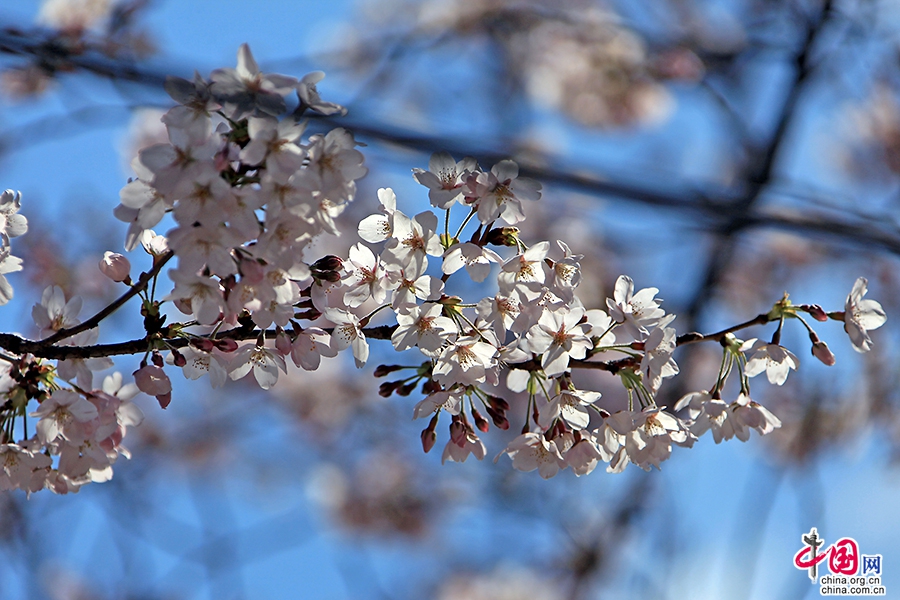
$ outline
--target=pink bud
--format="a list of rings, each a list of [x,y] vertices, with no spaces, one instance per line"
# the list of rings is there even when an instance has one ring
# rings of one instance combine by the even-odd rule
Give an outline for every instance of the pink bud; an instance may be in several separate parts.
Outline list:
[[[453,443],[462,448],[466,443],[466,426],[455,417],[450,426],[450,436]]]
[[[827,366],[833,366],[835,363],[835,357],[824,341],[818,341],[813,343],[812,349],[812,354]]]
[[[133,373],[135,383],[140,391],[153,396],[163,396],[171,393],[171,383],[168,377],[162,368],[154,365],[145,365]]]
[[[481,431],[487,433],[489,430],[489,423],[473,406],[472,411],[472,415],[475,422],[476,427]]]
[[[169,404],[170,404],[171,400],[171,393],[165,393],[167,394],[157,395],[156,397],[162,409],[166,409]]]
[[[236,351],[238,349],[238,345],[236,341],[228,338],[220,339],[214,341],[215,346],[224,353],[228,353]]]
[[[206,338],[195,338],[191,340],[190,344],[200,350],[204,352],[211,352],[214,346],[213,341]]]
[[[275,345],[276,350],[284,357],[292,353],[292,343],[289,336],[285,331],[281,330],[276,334]]]
[[[122,282],[129,278],[131,265],[127,258],[120,254],[106,251],[103,258],[99,264],[101,272],[115,282]]]
[[[823,322],[828,321],[828,315],[821,306],[815,304],[811,305],[801,305],[800,309],[805,309],[810,315],[818,321]]]
[[[432,449],[435,444],[436,440],[436,434],[434,430],[429,427],[421,432],[421,439],[423,447],[424,452],[427,453]]]

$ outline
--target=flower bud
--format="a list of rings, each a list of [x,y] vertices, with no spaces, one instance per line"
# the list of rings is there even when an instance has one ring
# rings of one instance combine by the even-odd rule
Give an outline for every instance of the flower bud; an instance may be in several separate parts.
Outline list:
[[[505,416],[504,411],[498,410],[494,410],[491,406],[487,406],[486,410],[491,418],[495,426],[503,430],[507,430],[509,427],[509,421]]]
[[[825,342],[820,340],[819,336],[813,331],[809,331],[809,338],[813,345],[811,349],[812,354],[823,363],[828,366],[833,366],[835,363],[835,358]]]
[[[156,397],[162,409],[166,409],[169,404],[170,404],[171,400],[171,392],[168,393],[155,396]]]
[[[145,252],[155,257],[161,256],[168,252],[168,245],[167,238],[162,235],[158,235],[152,230],[144,230],[140,237],[140,242]]]
[[[403,367],[399,365],[378,365],[373,374],[375,378],[383,377],[392,372],[395,372]]]
[[[481,431],[487,433],[489,430],[489,423],[473,406],[472,411],[472,415],[475,422],[476,427]]]
[[[126,257],[117,253],[106,251],[103,258],[99,264],[99,268],[104,275],[116,282],[124,282],[130,279],[130,263]]]
[[[814,319],[821,322],[824,322],[828,320],[828,315],[821,306],[815,304],[813,305],[802,305],[799,307],[809,313]]]
[[[181,354],[178,350],[172,349],[173,364],[178,367],[184,367],[186,364],[186,359],[182,353]]]
[[[275,342],[275,349],[283,356],[291,355],[292,347],[292,343],[290,337],[284,330],[280,330],[276,335]]]
[[[835,357],[825,342],[820,340],[821,341],[814,342],[811,351],[814,356],[827,366],[833,366],[835,363]]]
[[[436,434],[433,428],[429,427],[421,432],[421,439],[424,452],[427,453],[432,449],[436,442]]]
[[[499,411],[504,411],[509,410],[510,407],[507,401],[500,397],[492,395],[488,395],[488,399],[489,403],[494,410]]]
[[[133,376],[138,389],[146,394],[159,397],[171,393],[171,383],[167,375],[162,368],[155,365],[145,365],[133,373]]]
[[[342,279],[341,274],[336,271],[329,271],[317,272],[313,271],[313,276],[320,280],[326,281],[330,283],[336,283]]]
[[[329,255],[315,261],[311,266],[312,269],[320,271],[335,271],[340,270],[343,266],[343,261],[339,256]]]
[[[503,227],[501,228],[495,228],[490,231],[487,236],[487,243],[497,246],[503,246],[512,247],[517,246],[519,229],[516,227]]]
[[[407,396],[411,394],[415,389],[417,385],[417,381],[413,381],[399,387],[396,393],[400,396]]]
[[[422,393],[426,394],[430,394],[439,392],[443,390],[442,386],[436,381],[432,379],[424,381],[422,388]]]
[[[383,397],[388,397],[403,383],[400,381],[391,381],[387,382],[383,382],[379,387],[379,395]]]
[[[305,311],[295,313],[294,317],[297,319],[304,320],[314,321],[323,315],[321,312],[314,308],[312,308]]]
[[[451,441],[461,448],[465,446],[467,439],[465,425],[455,416],[454,419],[449,428]]]
[[[194,338],[190,340],[190,344],[199,350],[206,352],[211,352],[214,346],[214,342],[207,338]]]
[[[227,338],[223,338],[212,341],[216,348],[225,353],[230,353],[236,351],[238,348],[238,344],[235,340]]]

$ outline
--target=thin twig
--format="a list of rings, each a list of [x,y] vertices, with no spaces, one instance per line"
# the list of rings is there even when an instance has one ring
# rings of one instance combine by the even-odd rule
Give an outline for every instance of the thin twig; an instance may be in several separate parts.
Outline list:
[[[116,300],[87,320],[76,326],[61,329],[52,335],[42,340],[38,343],[46,347],[95,327],[104,319],[112,314],[133,297],[145,289],[149,283],[159,272],[164,265],[174,256],[174,252],[169,251],[155,261],[153,266],[148,272],[144,273],[132,287]]]

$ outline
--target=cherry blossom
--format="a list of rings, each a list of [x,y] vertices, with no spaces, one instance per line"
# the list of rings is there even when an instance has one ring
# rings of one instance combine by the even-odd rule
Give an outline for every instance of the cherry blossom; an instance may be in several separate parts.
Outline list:
[[[429,356],[436,356],[443,345],[451,337],[457,333],[457,328],[453,321],[447,317],[441,316],[442,304],[434,304],[427,307],[412,307],[406,312],[399,311],[396,315],[398,326],[390,338],[396,350],[404,350],[416,346],[424,353]]]
[[[486,454],[486,448],[484,444],[476,434],[468,427],[460,443],[456,442],[452,439],[448,441],[442,454],[442,464],[449,460],[452,462],[464,462],[470,454],[475,456],[477,460],[483,460]]]
[[[67,439],[71,436],[68,431],[70,427],[76,423],[83,423],[95,419],[98,415],[97,408],[79,394],[66,390],[58,390],[49,398],[42,402],[38,410],[34,412],[29,416],[41,418],[36,427],[38,438],[43,444],[49,444],[61,436]]]
[[[735,401],[727,407],[727,416],[721,428],[723,438],[727,440],[734,436],[743,441],[748,441],[750,434],[750,430],[755,429],[761,436],[770,433],[781,426],[781,421],[765,407],[754,401],[747,394],[741,393]]]
[[[324,115],[346,115],[347,109],[335,103],[323,101],[317,92],[316,84],[325,77],[325,73],[321,71],[314,71],[304,76],[298,83],[296,87],[298,95],[304,106]]]
[[[239,49],[236,69],[227,68],[214,70],[210,76],[212,83],[211,92],[226,107],[230,117],[236,120],[246,116],[270,115],[277,116],[284,112],[285,108],[284,96],[294,90],[298,80],[281,75],[266,75],[261,72],[247,44],[243,44]]]
[[[359,319],[356,315],[346,310],[328,307],[324,312],[325,318],[336,324],[331,337],[331,348],[338,352],[350,347],[354,356],[357,368],[361,368],[369,358],[369,347]]]
[[[370,243],[376,243],[390,239],[393,235],[394,228],[393,223],[393,216],[396,211],[396,196],[391,188],[380,188],[377,193],[378,199],[382,206],[382,210],[383,214],[373,214],[359,222],[358,233],[361,239]]]
[[[295,365],[309,371],[315,370],[319,367],[322,357],[336,357],[337,351],[331,347],[331,336],[321,328],[311,327],[302,330],[296,336],[291,346],[291,357]]]
[[[602,395],[598,392],[575,390],[561,390],[550,402],[545,408],[541,410],[539,424],[546,429],[550,428],[557,418],[561,418],[570,426],[575,429],[584,429],[589,425],[590,417],[587,407],[595,403]]]
[[[497,365],[496,359],[497,349],[492,345],[481,341],[473,335],[459,338],[444,348],[441,353],[433,370],[434,379],[446,386],[456,382],[467,386],[485,382],[490,370]],[[492,373],[492,377],[497,373]]]
[[[749,377],[753,377],[765,371],[769,382],[775,385],[782,385],[786,380],[790,369],[796,369],[800,366],[798,358],[785,348],[777,344],[772,344],[753,338],[745,342],[741,347],[741,351],[753,353],[745,365],[744,372]]]
[[[427,256],[441,256],[444,251],[435,232],[438,225],[437,217],[430,211],[421,213],[410,219],[398,210],[393,216],[393,227],[392,238],[388,243],[383,254],[384,262],[403,268],[412,266],[414,271],[418,273],[423,273],[427,267]]]
[[[244,377],[252,371],[255,380],[262,389],[266,390],[274,386],[278,379],[278,371],[286,372],[286,366],[284,358],[279,354],[271,349],[259,345],[251,344],[238,349],[231,361],[229,376],[233,381]]]
[[[42,294],[40,303],[35,304],[32,309],[32,317],[35,323],[40,329],[42,338],[60,330],[71,327],[80,323],[77,317],[82,307],[82,297],[76,296],[66,301],[63,290],[57,286],[47,286]]]
[[[547,375],[552,376],[561,374],[568,370],[569,359],[583,359],[593,344],[587,336],[591,326],[581,322],[585,311],[581,308],[574,308],[570,310],[556,311],[545,311],[536,324],[529,329],[526,337],[531,351],[542,355],[541,365]]]
[[[844,328],[850,337],[854,349],[859,352],[866,352],[871,349],[872,341],[868,334],[869,330],[876,329],[885,323],[887,318],[879,302],[869,299],[863,299],[867,291],[867,279],[860,277],[856,281],[845,302],[844,315]]]
[[[551,478],[567,465],[559,451],[555,442],[546,440],[542,434],[528,432],[522,434],[513,440],[501,454],[506,454],[510,456],[514,468],[521,471],[528,472],[537,469],[541,477],[545,479]]]
[[[13,288],[5,276],[10,273],[22,270],[22,259],[11,255],[8,249],[0,249],[0,306],[7,304],[13,297]]]
[[[515,288],[521,294],[526,289],[533,293],[527,294],[533,298],[539,293],[535,288],[540,286],[545,280],[544,260],[549,250],[549,242],[543,241],[529,248],[525,252],[510,259],[503,264],[498,279],[500,292],[510,296]]]
[[[352,265],[352,270],[348,268],[348,274],[344,282],[345,287],[344,300],[347,305],[352,308],[358,307],[370,298],[380,304],[385,301],[388,282],[382,262],[369,248],[362,244],[356,244],[349,249],[349,260],[345,265]]]
[[[490,263],[498,263],[503,261],[496,252],[472,243],[464,243],[451,246],[443,255],[442,271],[446,274],[452,274],[464,267],[473,281],[480,283],[486,279],[490,272]]]
[[[163,409],[173,398],[166,362],[192,381],[208,375],[213,388],[252,374],[260,388],[271,389],[289,364],[309,372],[350,347],[358,368],[368,362],[370,339],[387,342],[399,353],[416,347],[427,358],[416,365],[385,364],[374,370],[377,378],[407,368],[413,373],[383,383],[378,393],[405,397],[421,389],[424,397],[413,405],[413,418],[431,418],[421,437],[426,453],[436,444],[438,420],[451,420],[441,462],[464,462],[471,454],[481,461],[487,449],[478,432],[510,428],[510,419],[527,403],[523,432],[504,449],[514,468],[549,478],[568,466],[580,477],[607,463],[607,472],[622,472],[630,462],[646,470],[668,459],[674,446],[688,447],[709,430],[715,442],[773,432],[782,422],[750,396],[750,379],[765,370],[771,384],[781,385],[800,361],[780,344],[737,340],[733,331],[778,320],[774,341],[781,340],[781,327],[805,311],[821,321],[841,319],[856,351],[871,349],[869,333],[887,320],[880,303],[865,299],[867,280],[858,278],[842,311],[826,312],[817,305],[791,305],[786,296],[760,317],[714,334],[678,335],[653,286],[636,291],[633,280],[622,274],[604,308],[591,308],[578,295],[582,257],[561,240],[526,244],[517,225],[526,219],[522,201],[540,199],[541,184],[519,176],[519,165],[504,159],[485,172],[472,157],[457,162],[446,151],[432,154],[427,170],[415,168],[412,176],[427,189],[432,209],[407,217],[390,187],[378,189],[379,211],[348,227],[362,239],[343,254],[316,258],[316,239],[346,232],[347,206],[356,199],[357,181],[369,172],[352,132],[339,128],[306,136],[305,110],[343,116],[342,106],[322,100],[316,86],[325,74],[315,71],[300,79],[261,72],[247,45],[238,50],[237,68],[215,70],[208,78],[168,79],[165,88],[179,105],[162,115],[168,141],[144,147],[132,163],[136,177],[124,185],[114,215],[126,224],[125,249],[142,246],[149,256],[137,282],[130,279],[130,262],[121,254],[106,252],[98,267],[108,277],[129,287],[108,309],[140,311],[146,335],[113,347],[145,354],[131,384],[116,372],[94,390],[93,372],[114,366],[109,356],[99,356],[97,327],[73,334],[82,303],[49,286],[31,312],[43,338],[35,358],[8,345],[0,365],[0,392],[8,399],[4,431],[22,431],[15,419],[25,414],[38,419],[33,437],[0,444],[0,488],[74,493],[87,483],[110,480],[118,456],[131,456],[122,443],[128,428],[139,425],[144,415],[131,400],[139,390],[156,398]],[[661,382],[680,373],[675,353],[683,343],[720,341],[724,365],[707,390],[684,395],[674,406],[688,416],[684,421],[657,404]],[[10,240],[27,232],[18,191],[0,193],[0,305],[12,299],[13,289],[3,275],[22,269],[22,261],[10,254]],[[583,366],[601,377],[615,375],[624,387],[603,392],[575,388],[570,372]],[[836,357],[807,324],[813,355],[829,365]],[[720,396],[737,379],[741,392],[729,405]],[[167,217],[172,226],[161,236],[152,231]],[[285,97],[296,93],[299,104],[293,111]],[[376,314],[390,323],[369,325]],[[608,411],[627,402],[628,410]]]
[[[21,193],[16,191],[7,189],[0,196],[0,239],[2,239],[4,244],[8,245],[10,238],[18,237],[26,233],[28,229],[28,223],[26,217],[17,213],[21,206]]]
[[[541,184],[531,179],[518,177],[518,166],[513,160],[503,160],[492,167],[491,171],[478,174],[474,181],[468,180],[469,194],[477,199],[478,217],[482,223],[487,224],[498,218],[511,225],[522,222],[525,218],[521,200],[537,201],[541,195]]]
[[[449,209],[453,204],[462,199],[468,175],[477,169],[476,160],[468,156],[457,163],[448,152],[437,152],[432,155],[429,161],[429,167],[428,171],[418,168],[413,168],[413,175],[417,182],[429,189],[429,199],[432,205],[441,209]]]
[[[182,370],[185,377],[190,380],[196,380],[204,376],[209,376],[210,384],[214,389],[222,387],[229,377],[228,361],[221,351],[214,347],[208,352],[189,346],[178,351],[184,360]],[[174,363],[174,355],[170,355],[166,362]]]
[[[665,313],[659,306],[660,300],[654,298],[659,290],[654,287],[641,289],[634,294],[634,281],[626,275],[621,275],[616,281],[613,299],[606,299],[610,316],[618,323],[623,324],[627,332],[635,339],[641,340],[646,338],[649,334],[648,328],[656,326]]]
[[[462,394],[455,391],[440,391],[428,395],[415,405],[414,410],[414,419],[417,419],[430,416],[439,411],[444,411],[451,415],[459,415],[462,408]]]

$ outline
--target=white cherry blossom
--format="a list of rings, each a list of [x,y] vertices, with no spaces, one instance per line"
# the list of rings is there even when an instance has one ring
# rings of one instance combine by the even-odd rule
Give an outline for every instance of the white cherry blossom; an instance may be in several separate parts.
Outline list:
[[[396,314],[398,326],[391,338],[392,343],[396,350],[401,351],[416,346],[424,353],[429,356],[435,356],[447,340],[457,333],[457,327],[451,319],[441,316],[442,304],[433,304],[427,307],[412,307],[406,312],[401,311]]]
[[[748,377],[753,377],[765,371],[770,384],[781,385],[786,381],[790,369],[798,369],[800,360],[792,353],[785,348],[777,344],[772,344],[753,338],[745,342],[741,347],[740,351],[752,353],[745,366],[744,371]]]
[[[360,221],[358,228],[358,235],[365,241],[371,243],[377,243],[390,239],[393,235],[393,216],[396,211],[396,196],[391,188],[380,188],[377,193],[378,199],[382,206],[382,214],[373,214]]]
[[[649,329],[657,325],[666,313],[658,305],[663,300],[654,298],[659,291],[656,287],[644,288],[634,294],[634,281],[626,275],[621,275],[616,281],[613,299],[606,299],[610,316],[618,323],[623,324],[625,329],[634,339],[643,340],[649,335]]]
[[[456,382],[465,385],[472,385],[485,382],[489,370],[496,366],[496,359],[497,349],[490,344],[480,341],[478,337],[469,336],[458,339],[453,343],[446,346],[442,351],[433,370],[434,379],[445,385],[451,385]]]
[[[357,368],[361,368],[369,358],[369,348],[359,318],[351,312],[342,309],[329,307],[323,311],[324,317],[335,324],[331,337],[331,347],[337,353],[351,346]]]
[[[291,350],[291,357],[295,365],[309,371],[315,370],[319,367],[322,356],[329,357],[334,357],[338,352],[331,347],[331,335],[317,327],[309,327],[299,332],[292,343]]]
[[[570,310],[544,311],[536,324],[530,328],[526,336],[529,349],[533,352],[542,355],[541,366],[549,377],[564,373],[568,368],[570,358],[580,360],[586,356],[586,352],[594,346],[587,335],[590,330],[590,325],[581,322],[585,311],[581,308],[574,308]]]
[[[457,163],[448,152],[437,152],[432,155],[429,161],[429,171],[414,167],[413,175],[417,182],[429,189],[429,199],[432,205],[441,209],[449,209],[452,205],[461,200],[464,193],[467,176],[477,170],[477,164],[474,158],[466,157]]]
[[[286,373],[286,365],[283,357],[271,349],[253,344],[249,344],[238,349],[231,361],[229,376],[233,381],[244,377],[252,371],[254,378],[260,387],[265,390],[270,389],[277,382],[279,370]]]
[[[320,96],[317,89],[316,84],[325,77],[325,73],[321,71],[314,71],[304,76],[298,83],[296,87],[299,98],[304,105],[321,114],[326,116],[337,115],[343,116],[347,114],[347,109],[335,103],[323,101]]]
[[[82,300],[80,296],[75,296],[66,301],[63,291],[59,286],[49,286],[43,290],[40,303],[33,305],[32,316],[35,323],[40,329],[41,336],[46,337],[62,329],[69,328],[79,324],[78,316],[82,307]]]
[[[543,434],[528,432],[522,434],[513,440],[501,454],[505,453],[509,455],[515,469],[526,472],[537,469],[542,478],[547,479],[557,474],[560,470],[565,468],[566,464],[555,442],[546,440]]]
[[[859,352],[866,352],[871,349],[872,341],[867,331],[878,328],[886,322],[887,318],[882,306],[876,301],[869,299],[863,299],[867,291],[867,279],[860,277],[856,281],[845,302],[844,317],[844,328],[850,337],[854,349]]]
[[[533,293],[526,293],[527,296],[534,297],[538,292],[545,280],[545,268],[544,261],[549,249],[549,242],[543,241],[534,245],[521,254],[513,257],[503,264],[498,279],[501,294],[511,295],[514,289],[522,290],[522,288],[533,290]]]
[[[598,392],[575,390],[563,390],[553,397],[547,406],[541,410],[539,424],[545,429],[549,429],[557,418],[561,418],[571,427],[578,430],[585,429],[590,423],[590,414],[587,407],[594,404],[602,395]]]
[[[473,281],[479,283],[484,281],[490,273],[490,264],[502,262],[501,258],[496,252],[472,243],[457,243],[447,249],[443,255],[442,271],[446,274],[452,274],[464,267]]]

